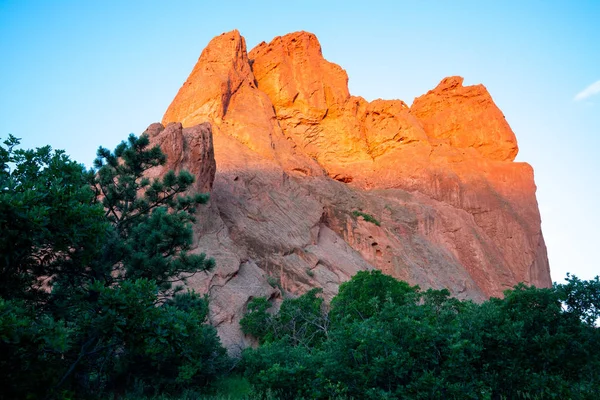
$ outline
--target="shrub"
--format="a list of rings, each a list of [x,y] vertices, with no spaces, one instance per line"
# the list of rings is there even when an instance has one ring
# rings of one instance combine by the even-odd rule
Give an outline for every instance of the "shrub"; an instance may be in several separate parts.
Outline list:
[[[356,210],[351,213],[356,217],[362,217],[365,221],[370,222],[376,225],[376,226],[380,226],[380,223],[376,218],[369,214]]]

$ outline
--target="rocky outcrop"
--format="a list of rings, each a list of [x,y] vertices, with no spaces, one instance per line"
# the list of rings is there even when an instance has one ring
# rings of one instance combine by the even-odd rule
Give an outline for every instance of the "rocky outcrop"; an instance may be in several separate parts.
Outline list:
[[[149,126],[144,133],[148,135],[152,146],[160,146],[164,153],[168,155],[166,164],[152,168],[146,173],[150,177],[160,177],[168,171],[172,170],[177,172],[184,169],[190,172],[195,176],[194,191],[204,193],[212,191],[216,170],[216,164],[214,154],[213,137],[210,123],[204,123],[187,128],[183,128],[182,123],[169,123],[165,128],[162,124],[156,123]]]
[[[197,189],[212,190],[210,205],[199,213],[195,229],[198,250],[215,257],[218,266],[213,272],[196,276],[191,285],[211,295],[211,318],[230,350],[248,345],[237,324],[248,300],[256,296],[267,296],[277,301],[285,294],[294,295],[321,286],[327,299],[335,295],[339,284],[360,270],[375,268],[423,287],[448,288],[458,297],[478,300],[501,295],[503,290],[519,282],[543,286],[551,285],[547,256],[540,225],[532,167],[513,161],[518,151],[515,135],[483,85],[463,87],[461,77],[446,78],[433,90],[415,100],[411,107],[399,100],[367,100],[349,94],[346,71],[323,58],[317,37],[304,31],[276,38],[247,53],[245,41],[236,30],[214,38],[202,53],[194,69],[166,112],[162,123],[147,128],[150,136],[168,155],[169,168],[187,168],[199,177]],[[379,226],[355,216],[354,211],[370,214],[380,222]],[[217,173],[209,160],[213,148]]]
[[[475,149],[485,158],[502,161],[513,161],[517,154],[518,148],[515,136],[502,114],[483,85],[479,85],[466,87],[462,86],[463,78],[459,77],[450,77],[444,79],[435,89],[420,97],[415,99],[411,108],[411,113],[417,117],[422,124],[427,135],[433,143],[444,143],[456,148],[465,149]]]

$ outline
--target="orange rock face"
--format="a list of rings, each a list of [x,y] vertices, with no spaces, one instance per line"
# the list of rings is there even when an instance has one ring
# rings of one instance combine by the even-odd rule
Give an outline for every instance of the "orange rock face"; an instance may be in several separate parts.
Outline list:
[[[445,79],[433,90],[415,100],[410,112],[421,121],[425,130],[430,138],[457,148],[474,148],[485,158],[502,161],[513,161],[517,154],[518,148],[515,136],[502,114],[483,85],[466,87],[462,86],[463,78],[459,77],[450,77]]]
[[[197,247],[217,259],[216,271],[195,279],[193,286],[211,295],[211,318],[229,349],[247,345],[237,324],[249,297],[264,295],[279,299],[281,292],[267,283],[275,278],[286,292],[296,294],[321,286],[327,299],[335,295],[338,285],[360,270],[375,268],[423,287],[448,287],[455,296],[478,300],[497,295],[519,282],[545,287],[551,284],[546,250],[541,230],[532,169],[528,164],[513,162],[518,150],[515,135],[483,85],[463,87],[461,77],[445,78],[436,88],[416,99],[411,107],[399,100],[366,100],[349,94],[346,71],[323,58],[317,37],[307,32],[293,33],[259,45],[248,54],[244,39],[235,31],[214,38],[202,53],[194,69],[165,113],[162,124],[149,127],[153,142],[161,144],[174,168],[186,168],[199,175],[199,187],[212,189],[211,205],[199,215],[196,227]],[[213,145],[217,176],[211,182],[210,167],[200,166],[209,146]],[[353,215],[355,209],[375,216],[381,227]],[[193,126],[207,122],[212,126],[212,144],[206,140],[207,125]]]

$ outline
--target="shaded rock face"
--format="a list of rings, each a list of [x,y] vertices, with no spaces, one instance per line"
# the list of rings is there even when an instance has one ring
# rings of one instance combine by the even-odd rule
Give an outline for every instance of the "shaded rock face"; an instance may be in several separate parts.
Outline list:
[[[149,136],[151,146],[158,145],[168,157],[165,165],[152,168],[147,174],[150,178],[161,176],[170,170],[178,172],[183,169],[187,170],[195,176],[194,191],[204,193],[212,191],[216,170],[216,164],[214,156],[213,136],[210,123],[205,123],[184,129],[181,123],[170,123],[165,128],[162,124],[156,123],[149,126],[144,133]]]
[[[317,37],[307,32],[293,33],[259,45],[248,54],[244,40],[236,30],[214,38],[202,53],[194,69],[166,112],[161,124],[152,124],[146,132],[168,154],[168,169],[186,168],[198,176],[197,190],[211,191],[211,203],[199,212],[195,228],[197,250],[216,258],[217,266],[213,272],[196,275],[190,285],[211,295],[211,322],[216,325],[225,344],[233,352],[251,343],[240,332],[238,323],[250,298],[262,295],[278,301],[284,294],[298,295],[314,287],[321,287],[327,300],[337,294],[338,286],[360,270],[376,269],[424,288],[447,288],[457,297],[479,300],[498,295],[520,281],[543,288],[552,285],[536,199],[532,168],[528,164],[513,162],[518,150],[516,139],[504,117],[483,85],[463,87],[461,77],[445,78],[436,88],[416,99],[411,107],[399,100],[366,100],[349,94],[345,70],[323,58]],[[380,223],[380,227],[352,214],[356,210],[373,215]]]

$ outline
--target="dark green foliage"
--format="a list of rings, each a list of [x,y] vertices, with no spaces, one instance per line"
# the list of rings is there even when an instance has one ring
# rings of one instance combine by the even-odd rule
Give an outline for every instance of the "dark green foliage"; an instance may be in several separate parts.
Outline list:
[[[555,284],[555,288],[559,295],[560,299],[566,307],[568,312],[578,317],[589,326],[596,326],[600,321],[600,279],[597,275],[594,280],[586,281],[581,281],[578,277],[567,274],[567,284]]]
[[[69,380],[67,387],[77,387],[79,391],[99,393],[104,391],[119,392],[141,385],[152,390],[171,391],[181,387],[205,385],[221,373],[227,366],[227,359],[213,328],[205,324],[207,312],[206,301],[194,294],[179,294],[171,301],[161,306],[156,306],[158,287],[153,282],[143,279],[133,281],[127,280],[115,287],[105,287],[97,282],[91,289],[99,294],[91,309],[89,303],[80,302],[75,323],[79,350],[71,355],[76,358],[69,360],[70,366],[77,365],[72,373],[64,376]]]
[[[267,311],[271,306],[271,304],[266,297],[257,297],[250,301],[247,306],[247,313],[240,321],[240,326],[243,332],[256,338],[262,343],[272,335],[271,325],[274,317]]]
[[[412,287],[405,282],[399,281],[388,275],[383,274],[380,270],[375,270],[371,271],[359,271],[351,280],[340,285],[339,294],[331,301],[331,317],[335,322],[345,318],[351,320],[364,320],[378,314],[383,308],[384,303],[389,302],[400,306],[409,303],[414,303],[418,298],[418,286]]]
[[[593,348],[598,345],[598,329],[584,324],[575,315],[563,311],[558,290],[552,289],[537,289],[519,284],[513,290],[505,292],[505,299],[492,299],[473,311],[469,319],[471,331],[464,330],[465,338],[480,345],[479,360],[475,365],[479,377],[490,389],[493,395],[502,395],[509,398],[517,396],[519,392],[546,398],[552,394],[562,398],[592,398],[589,385],[596,386],[600,384],[598,372],[590,371],[599,367],[600,358]]]
[[[588,323],[595,314],[599,291],[595,281],[584,282],[572,277],[566,285],[557,285],[552,289],[538,289],[519,285],[505,293],[505,299],[492,299],[481,304],[453,299],[447,289],[423,291],[375,271],[360,273],[340,287],[339,294],[332,300],[329,316],[323,312],[320,318],[329,322],[327,333],[315,342],[290,341],[288,335],[274,335],[284,325],[275,323],[283,317],[266,313],[269,303],[264,299],[256,299],[251,306],[253,310],[245,319],[249,322],[247,333],[255,332],[264,344],[257,349],[244,351],[242,364],[247,377],[259,393],[276,395],[280,398],[330,398],[471,399],[552,398],[594,399],[600,383],[600,354],[597,350],[600,339],[598,328]],[[563,299],[569,299],[570,306],[563,307]],[[305,303],[310,303],[311,293]]]
[[[43,397],[47,389],[60,379],[61,369],[56,367],[63,365],[62,355],[70,349],[70,338],[72,331],[64,322],[54,320],[51,316],[45,315],[37,316],[35,310],[20,300],[7,300],[0,298],[0,386],[1,390],[0,398],[9,399]]]
[[[303,346],[292,346],[286,341],[275,341],[266,343],[254,351],[247,348],[243,354],[243,363],[242,367],[257,393],[264,395],[271,392],[276,398],[287,399],[313,398],[315,392],[319,390],[320,381],[316,379],[316,374],[319,368],[317,357],[307,348]]]
[[[128,141],[121,143],[113,153],[101,148],[95,163],[97,170],[88,172],[61,152],[46,147],[35,150],[14,150],[19,141],[12,136],[0,148],[0,225],[3,237],[0,247],[0,264],[3,280],[0,284],[0,372],[2,387],[0,398],[106,397],[108,393],[121,393],[136,388],[145,392],[178,391],[184,388],[204,387],[228,368],[229,361],[214,329],[206,324],[208,308],[206,299],[192,292],[179,293],[185,279],[197,272],[210,269],[215,262],[201,254],[190,254],[195,206],[206,202],[208,196],[187,194],[194,180],[188,172],[170,173],[152,182],[144,177],[145,170],[166,162],[159,148],[148,148],[149,138],[130,136]]]
[[[365,221],[370,222],[376,225],[376,226],[380,226],[380,222],[373,216],[369,214],[356,210],[351,213],[355,216],[353,217],[362,217]]]
[[[312,289],[304,295],[294,299],[284,299],[278,312],[274,314],[267,312],[271,304],[264,298],[255,298],[248,303],[248,313],[241,319],[240,324],[243,332],[253,336],[263,343],[283,340],[293,346],[301,345],[307,347],[313,347],[325,339],[328,333],[329,321],[323,310],[323,299],[316,296],[322,291],[319,289]]]
[[[163,297],[172,294],[172,282],[183,282],[198,271],[209,269],[214,266],[214,261],[206,258],[204,254],[189,254],[192,238],[191,224],[194,220],[195,205],[206,203],[208,197],[204,194],[185,195],[195,179],[187,170],[176,174],[170,170],[162,179],[150,180],[143,175],[146,169],[165,163],[165,157],[157,146],[148,150],[148,136],[137,138],[131,134],[128,141],[120,144],[113,153],[101,147],[94,163],[98,170],[90,183],[96,192],[96,197],[103,205],[106,217],[114,228],[106,243],[102,258],[93,269],[103,272],[102,279],[109,283],[126,279],[149,278],[157,283]]]
[[[6,147],[0,146],[0,231],[2,235],[0,246],[0,297],[7,299],[19,298],[41,302],[47,298],[43,280],[60,274],[80,274],[81,265],[85,265],[97,256],[96,249],[102,245],[102,239],[108,228],[108,223],[102,217],[103,209],[94,203],[94,194],[87,183],[89,176],[81,165],[72,161],[61,151],[54,151],[48,146],[34,150],[15,149],[19,141],[11,135],[4,143]]]

